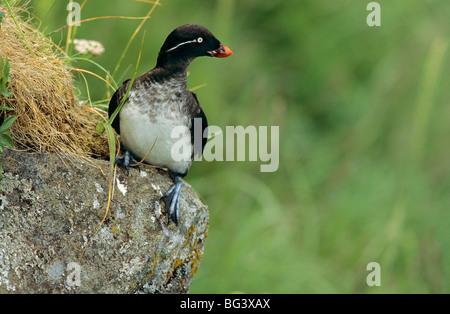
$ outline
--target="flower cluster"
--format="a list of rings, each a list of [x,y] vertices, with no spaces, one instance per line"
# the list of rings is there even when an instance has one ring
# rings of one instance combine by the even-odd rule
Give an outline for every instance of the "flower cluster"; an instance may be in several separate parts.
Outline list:
[[[93,55],[101,55],[105,50],[103,46],[100,42],[91,40],[81,39],[74,39],[73,42],[75,50],[82,54],[87,54],[91,53]]]

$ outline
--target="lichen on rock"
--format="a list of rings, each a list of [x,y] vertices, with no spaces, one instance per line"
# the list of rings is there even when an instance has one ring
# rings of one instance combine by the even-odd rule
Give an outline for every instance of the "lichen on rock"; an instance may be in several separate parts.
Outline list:
[[[142,164],[140,169],[131,169],[129,175],[122,169],[117,170],[117,178],[128,192],[123,193],[116,188],[107,219],[90,244],[81,260],[79,258],[82,250],[100,224],[106,209],[108,190],[108,179],[101,173],[108,173],[109,161],[78,159],[65,154],[49,153],[25,153],[7,150],[1,160],[5,171],[1,185],[0,224],[0,293],[187,293],[203,253],[204,242],[207,232],[209,216],[207,208],[188,184],[184,185],[180,202],[181,220],[178,226],[168,221],[163,205],[160,201],[161,193],[169,188],[172,182],[167,173]],[[72,262],[80,266],[79,270],[70,266]],[[72,280],[79,274],[78,282]]]

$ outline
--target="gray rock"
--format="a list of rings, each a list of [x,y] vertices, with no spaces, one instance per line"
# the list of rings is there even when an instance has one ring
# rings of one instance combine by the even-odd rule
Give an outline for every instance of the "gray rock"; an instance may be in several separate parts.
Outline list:
[[[123,169],[117,169],[114,195],[107,219],[86,250],[83,258],[79,260],[82,251],[100,224],[105,213],[108,197],[109,162],[98,160],[82,160],[64,155],[51,153],[35,154],[6,150],[1,161],[5,170],[1,184],[0,223],[0,293],[187,293],[203,254],[204,241],[207,234],[209,216],[207,208],[188,184],[184,184],[180,202],[180,224],[168,223],[163,203],[159,199],[172,183],[167,174],[143,164],[139,169],[130,169],[129,177]]]

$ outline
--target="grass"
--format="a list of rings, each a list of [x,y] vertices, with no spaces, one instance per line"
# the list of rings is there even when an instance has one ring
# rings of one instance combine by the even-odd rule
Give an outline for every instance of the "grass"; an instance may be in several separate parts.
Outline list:
[[[4,2],[17,28],[20,33],[22,38],[26,45],[31,55],[35,58],[34,52],[33,51],[24,34],[21,29],[21,28],[18,24],[17,20],[15,18],[14,13],[13,13],[10,5],[8,0],[5,0]]]
[[[399,2],[380,1],[383,26],[371,29],[366,23],[366,3],[343,0],[333,2],[317,1],[192,1],[188,7],[182,0],[165,0],[143,27],[147,32],[139,74],[153,68],[160,45],[171,30],[184,23],[197,23],[208,26],[235,54],[224,60],[200,59],[190,66],[189,86],[208,85],[196,92],[211,124],[223,127],[227,125],[280,125],[280,169],[274,173],[259,173],[259,163],[229,162],[194,163],[187,180],[201,195],[210,210],[210,226],[203,259],[190,292],[228,293],[232,292],[265,293],[333,292],[340,293],[448,293],[450,289],[450,218],[448,212],[450,205],[450,154],[448,143],[450,106],[448,19],[450,4],[440,0]],[[117,67],[115,81],[131,77],[138,43],[127,44],[139,21],[104,20],[88,22],[77,29],[77,37],[101,40],[107,52],[94,61],[112,73]],[[83,10],[83,18],[116,15],[139,16],[145,2],[97,0],[95,7],[88,1]],[[65,3],[53,3],[52,11],[39,1],[31,1],[37,15],[47,15],[42,27],[51,31],[64,25]],[[366,286],[367,264],[375,261],[381,265],[381,287]],[[91,99],[105,101],[105,82],[87,76]],[[102,73],[96,65],[88,63],[85,69]],[[64,35],[55,34],[52,39],[64,42]],[[84,82],[80,80],[80,91],[84,96]]]

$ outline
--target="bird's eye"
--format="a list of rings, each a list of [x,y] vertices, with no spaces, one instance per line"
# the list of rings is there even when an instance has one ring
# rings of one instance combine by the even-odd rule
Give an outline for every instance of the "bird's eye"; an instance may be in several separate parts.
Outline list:
[[[197,39],[197,43],[202,43],[203,42],[203,38],[201,37],[200,37]]]

